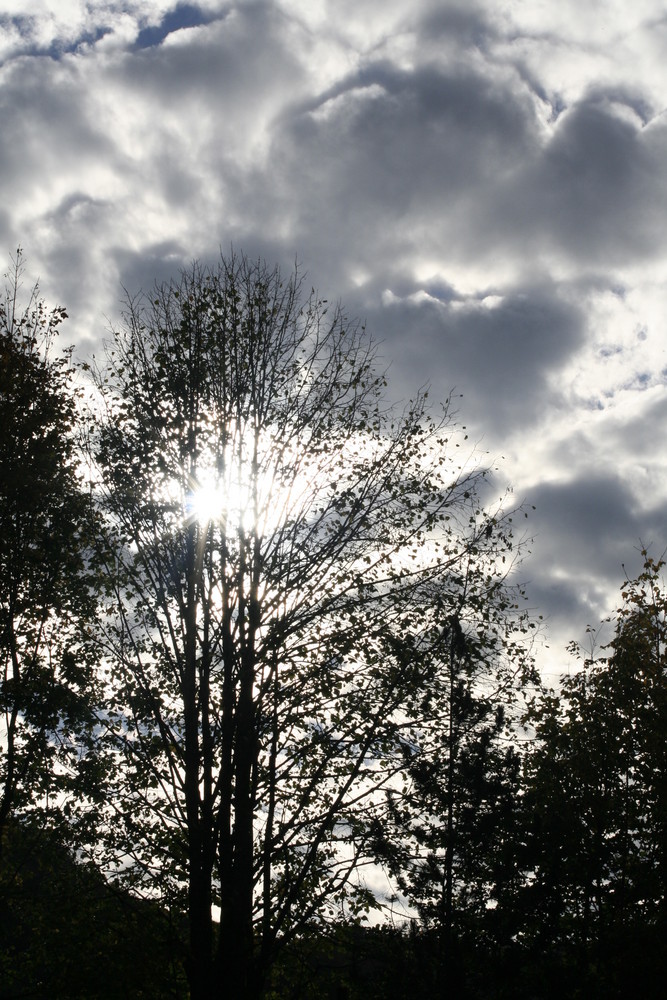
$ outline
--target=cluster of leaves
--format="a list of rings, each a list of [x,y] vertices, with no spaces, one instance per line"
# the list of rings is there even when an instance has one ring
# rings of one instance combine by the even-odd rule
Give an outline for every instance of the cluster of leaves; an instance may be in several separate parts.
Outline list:
[[[118,891],[92,865],[79,862],[52,827],[33,818],[9,821],[4,828],[0,870],[0,993],[5,1000],[24,997],[53,997],[86,1000],[117,1000],[122,997],[137,1000],[185,1000],[187,989],[182,969],[179,922],[156,904]]]

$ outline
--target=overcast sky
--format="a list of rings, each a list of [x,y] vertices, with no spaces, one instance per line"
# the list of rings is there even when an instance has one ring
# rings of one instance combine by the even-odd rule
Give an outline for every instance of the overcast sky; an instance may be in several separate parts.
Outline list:
[[[316,288],[342,301],[382,341],[395,395],[408,396],[427,381],[437,399],[457,387],[461,418],[480,447],[499,461],[498,494],[506,483],[537,509],[530,519],[534,553],[522,569],[532,603],[550,620],[551,669],[568,668],[564,645],[616,606],[624,570],[638,570],[640,538],[657,557],[667,544],[667,289],[667,12],[659,0],[461,0],[272,0],[178,4],[169,0],[0,0],[0,247],[5,257],[20,243],[48,301],[68,306],[67,336],[87,352],[118,313],[122,290],[169,277],[194,257],[211,259],[231,245],[288,267],[297,254]]]

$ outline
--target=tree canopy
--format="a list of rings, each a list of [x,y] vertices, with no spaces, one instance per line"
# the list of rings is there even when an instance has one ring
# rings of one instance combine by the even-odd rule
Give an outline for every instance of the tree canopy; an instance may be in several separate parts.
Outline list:
[[[361,873],[374,859],[374,830],[387,819],[386,791],[401,786],[408,758],[421,739],[414,715],[427,666],[417,653],[421,636],[436,629],[454,579],[473,558],[489,563],[509,548],[502,510],[483,511],[477,492],[484,470],[465,469],[448,406],[434,419],[423,391],[399,413],[388,404],[373,342],[362,326],[349,322],[340,308],[305,292],[298,271],[285,280],[277,269],[234,255],[212,270],[196,264],[175,281],[133,301],[95,374],[103,405],[92,433],[99,505],[107,525],[102,653],[109,666],[108,745],[119,761],[114,793],[113,851],[123,853],[125,878],[160,886],[166,899],[187,898],[190,926],[190,978],[193,997],[219,995],[222,979],[237,997],[257,994],[278,951],[308,922],[361,911],[376,902]],[[220,907],[220,933],[214,946],[211,906]]]
[[[69,353],[52,355],[58,328],[66,316],[64,308],[47,309],[36,287],[25,304],[21,303],[22,254],[17,251],[0,309],[0,696],[3,726],[0,744],[0,851],[3,830],[13,812],[70,803],[88,759],[94,717],[92,712],[95,677],[83,625],[91,616],[96,602],[87,555],[90,550],[92,521],[90,501],[78,471],[75,436],[77,413]]]
[[[664,989],[667,849],[667,673],[665,667],[667,598],[661,576],[663,561],[654,559],[644,548],[642,572],[622,585],[622,603],[613,620],[615,633],[609,645],[585,657],[580,669],[563,677],[560,693],[550,692],[537,701],[532,715],[536,738],[527,755],[523,806],[527,837],[518,861],[526,872],[515,908],[523,913],[521,933],[528,946],[561,949],[571,966],[565,971],[595,995],[622,997],[641,984],[642,995],[658,997]]]

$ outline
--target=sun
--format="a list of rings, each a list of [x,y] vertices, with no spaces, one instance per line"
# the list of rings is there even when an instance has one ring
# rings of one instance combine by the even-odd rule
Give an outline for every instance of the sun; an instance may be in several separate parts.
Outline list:
[[[194,521],[204,528],[212,524],[222,525],[226,531],[249,530],[253,506],[251,483],[236,476],[219,474],[212,470],[202,470],[194,477],[190,478],[185,498],[185,512],[188,520]]]
[[[211,526],[227,535],[255,533],[264,538],[302,509],[317,480],[312,467],[301,459],[298,442],[287,445],[266,433],[251,451],[238,442],[239,432],[225,454],[213,456],[201,454],[199,467],[180,478],[179,489],[185,519],[205,529]]]
[[[190,480],[185,499],[185,508],[187,519],[195,521],[203,527],[213,523],[224,523],[229,527],[237,527],[244,521],[247,504],[245,492],[238,483],[228,481],[212,472],[202,472]]]
[[[226,511],[226,498],[224,490],[221,485],[211,482],[193,484],[192,489],[188,492],[186,500],[186,509],[188,516],[202,525],[222,519]]]

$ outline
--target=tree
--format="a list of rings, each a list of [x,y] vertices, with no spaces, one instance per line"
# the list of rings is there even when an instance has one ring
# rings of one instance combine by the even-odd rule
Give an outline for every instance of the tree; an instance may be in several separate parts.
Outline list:
[[[23,262],[19,248],[0,309],[0,658],[0,707],[4,721],[0,741],[0,853],[5,829],[11,814],[39,808],[55,819],[54,804],[70,807],[66,798],[87,763],[86,746],[94,720],[91,710],[93,670],[81,627],[94,607],[86,556],[91,524],[89,501],[80,484],[75,454],[76,398],[72,389],[70,356],[50,356],[58,328],[67,315],[62,307],[48,311],[35,286],[25,308],[19,302]]]
[[[622,589],[623,604],[616,613],[614,638],[598,657],[587,655],[580,671],[563,678],[561,694],[547,694],[535,709],[536,745],[527,758],[525,807],[530,833],[524,867],[530,875],[523,897],[528,923],[522,934],[542,955],[545,947],[559,946],[571,957],[571,970],[579,984],[588,981],[588,990],[606,996],[626,996],[632,983],[642,982],[642,996],[660,996],[664,990],[667,869],[667,678],[665,657],[667,634],[667,598],[661,578],[662,561],[652,559],[644,549],[644,566],[637,579],[626,581]]]
[[[508,583],[508,554],[512,560],[513,541],[507,525],[496,525],[483,546],[479,543],[430,601],[439,612],[431,628],[418,633],[415,644],[425,667],[415,699],[414,732],[408,755],[408,791],[395,806],[388,792],[396,826],[397,849],[388,857],[404,893],[415,908],[433,946],[430,964],[436,996],[456,995],[461,990],[463,951],[478,951],[482,942],[489,948],[489,916],[517,880],[509,847],[516,833],[514,820],[520,785],[519,723],[528,697],[539,683],[528,638],[538,625],[520,606],[525,597],[521,588]]]
[[[83,863],[55,831],[31,818],[8,822],[0,868],[0,975],[2,1000],[16,1000],[27,997],[65,997],[69,1000],[118,1000],[129,996],[135,1000],[186,1000],[187,987],[179,960],[178,930],[154,901],[138,899],[107,882],[93,865]]]
[[[234,255],[212,270],[196,264],[179,279],[129,303],[124,325],[113,334],[104,365],[94,368],[102,402],[92,434],[97,496],[106,522],[106,623],[99,640],[109,668],[108,745],[119,761],[108,844],[122,877],[187,907],[189,923],[188,974],[193,998],[258,996],[278,952],[308,923],[342,913],[354,915],[375,902],[361,874],[374,857],[374,824],[387,820],[383,790],[399,784],[410,726],[405,707],[421,682],[422,664],[412,654],[410,630],[435,616],[430,595],[501,520],[481,517],[476,489],[484,470],[466,471],[450,457],[458,445],[448,408],[437,421],[429,415],[425,391],[398,414],[384,400],[386,382],[364,328],[348,323],[341,309],[304,292],[298,271],[285,281],[277,270]],[[220,908],[219,933],[215,934],[212,905]]]

